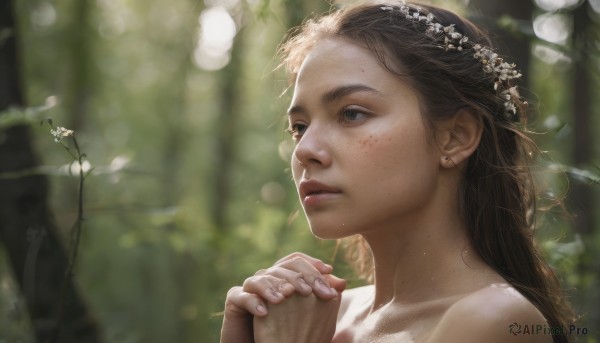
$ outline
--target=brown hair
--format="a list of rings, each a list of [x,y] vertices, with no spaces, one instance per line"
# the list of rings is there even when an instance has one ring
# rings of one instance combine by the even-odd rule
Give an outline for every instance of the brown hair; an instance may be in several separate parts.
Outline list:
[[[449,51],[443,48],[443,39],[426,33],[426,23],[406,17],[397,4],[367,3],[350,7],[304,23],[281,47],[282,60],[294,80],[301,64],[313,45],[320,39],[330,37],[345,39],[369,49],[387,69],[412,85],[427,101],[422,104],[425,120],[435,128],[436,121],[453,116],[462,109],[467,109],[478,115],[483,125],[483,132],[478,148],[468,161],[459,187],[460,209],[467,226],[471,243],[485,262],[495,270],[539,309],[551,327],[567,327],[573,319],[571,310],[565,302],[561,287],[555,275],[534,247],[533,234],[535,223],[536,196],[529,165],[539,151],[533,141],[526,136],[527,104],[514,90],[509,100],[517,107],[513,114],[506,111],[506,99],[500,96],[501,91],[513,87],[511,80],[503,81],[498,90],[494,88],[496,75],[484,72],[482,62],[472,56],[474,43],[491,47],[491,43],[484,32],[471,22],[449,11],[432,6],[404,4],[414,13],[426,15],[431,13],[442,26],[454,25],[455,29],[469,38],[469,45],[466,49]],[[350,252],[364,276],[373,272],[369,265],[371,256],[366,243],[359,238]],[[568,342],[568,335],[556,335],[553,342]]]

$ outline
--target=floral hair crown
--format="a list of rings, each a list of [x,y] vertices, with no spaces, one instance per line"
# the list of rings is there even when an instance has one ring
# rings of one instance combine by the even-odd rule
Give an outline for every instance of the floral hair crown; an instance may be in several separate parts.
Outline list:
[[[443,43],[438,47],[446,51],[454,50],[459,51],[470,49],[474,50],[473,57],[483,65],[483,70],[486,74],[490,74],[494,75],[494,79],[493,88],[504,102],[505,112],[505,116],[510,117],[516,115],[517,111],[516,105],[513,99],[520,99],[516,86],[510,86],[508,81],[519,78],[523,75],[516,68],[515,63],[507,63],[490,48],[479,44],[474,44],[469,41],[468,37],[456,31],[453,24],[447,26],[434,22],[435,18],[433,14],[429,13],[425,15],[421,13],[419,8],[411,8],[403,4],[399,6],[384,5],[380,9],[384,11],[397,11],[404,15],[409,20],[422,23],[427,27],[425,33],[429,36],[439,41],[443,38]]]

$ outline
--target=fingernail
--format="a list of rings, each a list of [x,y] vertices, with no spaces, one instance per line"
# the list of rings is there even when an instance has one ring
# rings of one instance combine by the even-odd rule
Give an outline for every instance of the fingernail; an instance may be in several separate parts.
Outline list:
[[[323,263],[324,267],[328,269],[329,270],[333,270],[333,266],[329,265],[330,264]]]
[[[326,286],[324,282],[320,279],[316,279],[315,283],[315,287],[321,292],[330,295],[334,295],[336,294],[332,292],[330,288]]]
[[[299,283],[303,291],[310,292],[312,291],[312,289],[304,279],[300,278],[299,281]]]
[[[260,304],[259,303],[256,307],[257,312],[262,313],[260,314],[265,314],[267,311],[264,305]]]

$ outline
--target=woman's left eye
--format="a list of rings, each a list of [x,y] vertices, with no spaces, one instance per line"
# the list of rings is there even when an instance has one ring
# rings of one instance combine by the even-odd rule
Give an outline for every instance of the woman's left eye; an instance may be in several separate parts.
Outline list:
[[[347,108],[346,108],[341,111],[340,116],[340,121],[343,122],[353,122],[360,121],[364,120],[367,116],[367,114],[363,111],[359,109]]]

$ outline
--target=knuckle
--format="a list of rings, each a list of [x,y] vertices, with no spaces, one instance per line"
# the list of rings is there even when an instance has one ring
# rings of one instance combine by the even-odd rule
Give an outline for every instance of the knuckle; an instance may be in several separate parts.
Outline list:
[[[243,284],[242,287],[243,290],[247,290],[250,287],[259,283],[259,281],[261,278],[261,276],[251,276],[246,279]]]
[[[257,276],[266,274],[268,270],[264,269],[261,269],[259,270],[253,275]]]
[[[225,301],[225,311],[229,311],[238,307],[241,298],[243,294],[243,292],[239,286],[238,286],[231,288],[227,293],[227,295]]]
[[[283,285],[290,284],[290,282],[286,279],[281,279],[277,280],[277,284],[276,282],[277,287],[282,287]]]
[[[291,258],[304,257],[304,254],[300,252],[294,252],[289,255]]]
[[[274,274],[282,268],[279,266],[273,266],[265,270],[265,274],[269,274],[270,275]]]
[[[290,273],[289,280],[297,282],[304,278],[304,276],[302,273],[294,271],[290,271]]]
[[[299,252],[295,252],[290,254],[278,261],[279,262],[278,264],[287,262],[300,259],[304,259],[304,254],[303,254]]]
[[[303,257],[299,256],[296,256],[287,261],[287,262],[296,264],[305,262],[305,259]]]
[[[242,287],[238,286],[236,286],[229,289],[226,296],[226,300],[232,301],[231,300],[231,298],[238,294],[242,289]]]
[[[225,305],[225,311],[228,312],[229,312],[238,308],[237,302],[231,298],[226,298]]]

